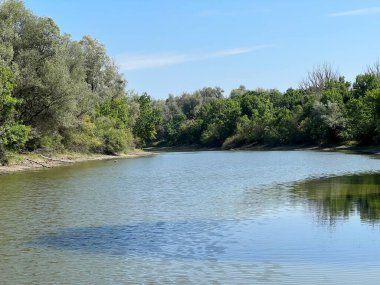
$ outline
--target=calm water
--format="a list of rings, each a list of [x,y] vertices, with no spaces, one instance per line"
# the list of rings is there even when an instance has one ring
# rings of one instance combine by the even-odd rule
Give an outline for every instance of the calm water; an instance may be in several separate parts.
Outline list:
[[[369,156],[306,151],[266,152],[211,152],[165,153],[152,157],[125,160],[84,163],[66,167],[0,176],[0,284],[246,284],[378,284],[380,276],[380,160]]]

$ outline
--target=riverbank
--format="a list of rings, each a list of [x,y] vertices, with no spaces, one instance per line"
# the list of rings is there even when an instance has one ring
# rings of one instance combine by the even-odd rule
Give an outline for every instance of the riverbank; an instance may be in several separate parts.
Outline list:
[[[110,155],[99,154],[77,153],[71,153],[56,154],[51,156],[47,156],[42,154],[36,153],[19,154],[12,156],[10,160],[10,164],[5,166],[0,166],[0,175],[7,174],[15,172],[55,167],[73,164],[74,163],[89,161],[109,160],[114,159],[124,159],[142,157],[154,155],[157,153],[153,152],[148,152],[141,150],[133,150],[126,154]]]
[[[349,152],[354,153],[367,154],[380,155],[380,146],[366,146],[344,145],[339,145],[321,146],[299,145],[291,145],[279,146],[275,147],[264,145],[257,145],[255,146],[249,146],[238,148],[230,149],[233,150],[245,150],[260,151],[267,150],[265,151],[276,150],[313,150],[317,151],[336,152]]]
[[[279,146],[259,145],[247,145],[236,148],[227,149],[229,151],[236,151],[240,150],[249,151],[277,151],[300,150],[310,150],[332,152],[348,152],[352,153],[365,154],[380,155],[380,146],[363,146],[343,145],[321,146],[299,145],[287,145]],[[165,152],[198,151],[208,151],[227,150],[225,149],[219,148],[204,147],[196,145],[189,145],[185,146],[171,146],[151,147],[143,149],[148,152]]]
[[[380,156],[380,146],[362,146],[364,147],[356,146],[335,146],[331,147],[320,147],[315,149],[317,150],[324,151],[343,152],[347,152],[363,154],[368,154]]]

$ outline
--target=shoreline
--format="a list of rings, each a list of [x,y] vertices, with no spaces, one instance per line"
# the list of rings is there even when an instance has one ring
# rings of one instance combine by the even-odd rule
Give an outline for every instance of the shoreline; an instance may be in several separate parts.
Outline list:
[[[5,166],[0,166],[0,175],[4,175],[14,173],[48,168],[52,168],[70,165],[75,163],[93,161],[124,159],[136,158],[150,156],[158,154],[154,152],[148,152],[141,150],[134,150],[126,154],[113,155],[97,154],[76,153],[60,154],[56,154],[51,157],[48,157],[41,154],[31,153],[18,155],[14,156],[17,157],[17,161]]]
[[[187,152],[196,151],[285,151],[304,150],[308,150],[328,152],[345,152],[361,154],[378,155],[380,156],[380,146],[349,146],[345,145],[325,146],[296,145],[271,146],[265,145],[250,145],[234,148],[229,149],[225,149],[214,147],[202,147],[194,145],[190,145],[186,146],[173,146],[153,147],[145,148],[144,151],[149,152],[174,152],[189,151]]]
[[[298,150],[309,150],[327,152],[339,152],[352,153],[361,154],[380,155],[380,146],[351,146],[343,145],[321,146],[295,145],[272,147],[264,145],[260,145],[256,146],[251,146],[239,148],[231,149],[232,150],[240,150],[263,151],[275,151]]]

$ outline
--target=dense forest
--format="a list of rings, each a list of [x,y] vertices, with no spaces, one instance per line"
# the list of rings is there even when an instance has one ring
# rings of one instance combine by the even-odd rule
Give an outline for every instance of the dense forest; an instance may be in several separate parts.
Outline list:
[[[284,92],[262,89],[248,90],[243,86],[233,90],[227,97],[220,87],[207,87],[191,93],[186,93],[163,100],[154,100],[147,94],[140,95],[126,89],[126,81],[117,66],[107,54],[105,47],[91,36],[85,36],[79,41],[72,40],[68,34],[63,34],[51,18],[33,15],[20,0],[5,0],[0,3],[0,163],[7,163],[7,154],[14,152],[31,151],[59,152],[67,151],[113,154],[125,152],[132,148],[153,145],[191,145],[230,148],[249,145],[264,144],[270,146],[296,144],[308,144],[312,145],[352,143],[363,144],[378,144],[380,140],[380,63],[370,66],[364,74],[358,75],[353,83],[347,81],[330,66],[326,64],[314,68],[295,90],[291,88]]]
[[[227,99],[223,95],[223,91],[219,88],[205,88],[190,94],[183,94],[177,97],[170,96],[167,100],[155,102],[155,106],[162,114],[160,124],[157,128],[157,139],[166,144],[176,145],[191,144],[206,146],[220,147],[227,149],[243,146],[250,146],[259,144],[271,146],[300,144],[307,145],[335,145],[344,143],[366,145],[372,145],[380,143],[380,65],[376,64],[368,68],[367,73],[357,76],[353,84],[348,82],[328,65],[326,64],[314,68],[300,84],[298,89],[289,89],[284,93],[277,90],[266,90],[262,89],[248,90],[243,86],[233,90]]]

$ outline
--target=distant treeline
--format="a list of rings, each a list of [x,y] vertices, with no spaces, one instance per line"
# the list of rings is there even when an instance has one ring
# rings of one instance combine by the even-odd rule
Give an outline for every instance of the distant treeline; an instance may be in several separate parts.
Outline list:
[[[289,89],[283,93],[277,90],[266,90],[262,89],[248,90],[243,86],[233,90],[227,99],[223,95],[223,91],[219,88],[205,88],[190,94],[186,93],[176,97],[170,96],[166,101],[156,101],[155,105],[161,114],[160,124],[157,128],[157,140],[170,145],[179,145],[194,144],[202,146],[221,147],[227,149],[242,146],[261,144],[272,146],[300,144],[317,145],[351,143],[368,145],[380,143],[380,63],[369,67],[366,73],[357,76],[354,83],[348,82],[327,64],[315,67],[301,83],[298,89]]]
[[[364,74],[358,75],[354,83],[347,82],[327,65],[315,68],[302,83],[298,89],[289,89],[284,93],[274,90],[248,90],[243,86],[232,91],[228,98],[224,97],[223,90],[209,87],[163,100],[152,100],[148,94],[140,95],[126,91],[126,81],[106,52],[105,47],[91,36],[85,36],[79,41],[72,40],[68,34],[62,34],[52,19],[33,15],[20,0],[0,0],[0,163],[7,163],[7,154],[14,152],[42,150],[48,152],[57,152],[66,150],[82,152],[117,153],[126,151],[130,148],[155,144],[170,145],[196,145],[229,148],[253,144],[283,145],[288,144],[336,144],[352,141],[362,144],[375,144],[380,142],[380,64],[375,64]]]

